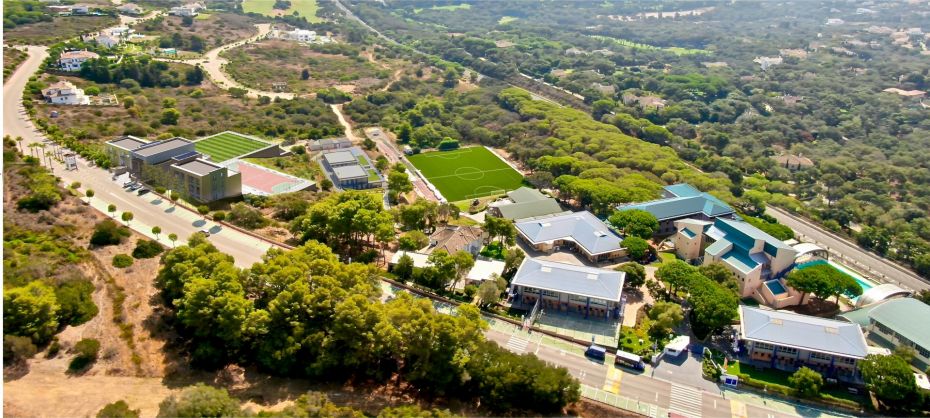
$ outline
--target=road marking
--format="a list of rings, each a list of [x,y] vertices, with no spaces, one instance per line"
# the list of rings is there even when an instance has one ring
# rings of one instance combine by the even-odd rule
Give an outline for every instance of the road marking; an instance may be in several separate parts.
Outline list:
[[[739,401],[735,400],[731,400],[730,403],[731,414],[732,418],[747,418],[748,414],[747,409],[745,404]]]
[[[615,394],[619,394],[620,387],[623,374],[621,370],[616,369],[613,364],[608,364],[608,371],[603,388],[604,391]]]
[[[508,340],[507,347],[509,350],[519,353],[524,353],[529,342],[527,340],[514,336],[510,336],[512,337]]]
[[[657,418],[658,412],[658,407],[655,405],[649,405],[649,409],[648,416],[652,418]]]
[[[702,392],[695,388],[679,385],[672,382],[669,410],[681,415],[694,418],[701,418]]]

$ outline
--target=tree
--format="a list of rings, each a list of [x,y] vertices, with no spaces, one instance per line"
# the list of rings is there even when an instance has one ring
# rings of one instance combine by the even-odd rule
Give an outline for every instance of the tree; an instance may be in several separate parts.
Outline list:
[[[162,231],[160,227],[158,226],[154,226],[151,231],[153,235],[155,235],[157,240]]]
[[[853,278],[841,272],[828,264],[820,264],[800,269],[795,269],[788,274],[786,282],[789,286],[799,291],[806,293],[811,293],[822,299],[825,299],[831,296],[836,296],[838,304],[840,294],[845,294],[854,297],[862,294],[862,288]]]
[[[814,398],[819,396],[823,383],[823,378],[818,372],[806,367],[802,367],[791,375],[788,379],[790,385],[798,396],[806,398]]]
[[[266,226],[269,220],[258,210],[250,207],[244,203],[236,203],[231,206],[231,211],[228,213],[228,221],[236,225],[250,230],[260,228]],[[226,219],[227,217],[224,213],[223,219]],[[213,220],[217,220],[215,216]]]
[[[122,213],[121,218],[125,223],[126,221],[127,227],[130,223],[132,219],[133,221],[134,216],[132,212],[127,211]]]
[[[89,189],[85,191],[85,195],[88,199],[88,203],[90,203],[91,199],[93,198],[95,194],[94,190],[90,189]]]
[[[625,272],[624,283],[624,287],[631,289],[638,289],[645,283],[646,277],[645,269],[641,264],[633,262],[629,262],[615,268],[615,270]]]
[[[697,337],[702,339],[732,324],[738,313],[738,298],[734,293],[698,273],[691,276],[687,284],[690,292],[689,302],[692,306],[690,314],[694,332]]]
[[[655,234],[659,227],[658,219],[649,212],[638,209],[629,209],[631,210],[615,211],[607,220],[616,228],[620,230],[626,235],[638,237],[644,239],[649,239]]]
[[[169,233],[168,235],[168,239],[172,242],[172,247],[176,246],[175,245],[175,243],[178,238],[177,234],[173,233]]]
[[[334,185],[332,181],[328,178],[324,178],[320,183],[320,188],[324,191],[328,191],[332,189]]]
[[[174,191],[172,191],[169,196],[169,200],[171,200],[172,204],[175,205],[180,198],[180,194],[178,192]]]
[[[310,74],[309,70],[305,68],[301,72],[301,80],[307,80],[310,78]]]
[[[430,268],[424,269],[422,271],[430,270],[424,280],[422,284],[437,290],[442,289],[449,285],[456,275],[456,259],[445,250],[439,249],[432,252],[428,258],[428,262],[431,264]]]
[[[468,251],[461,250],[453,254],[452,257],[455,264],[455,272],[453,281],[450,288],[454,290],[458,283],[471,269],[475,263],[474,257]]]
[[[699,273],[717,283],[722,285],[735,293],[739,292],[739,285],[732,273],[722,263],[716,262],[702,265],[698,269]]]
[[[409,280],[413,275],[414,267],[414,263],[412,258],[409,255],[405,254],[400,257],[397,263],[392,270],[395,275],[403,281]]]
[[[630,259],[634,261],[643,261],[647,254],[650,247],[649,243],[645,240],[637,236],[627,236],[621,243],[622,247],[625,248]]]
[[[655,277],[665,283],[669,291],[670,295],[677,295],[677,291],[687,289],[692,277],[697,273],[695,268],[680,260],[664,263],[656,270]]]
[[[478,296],[483,306],[490,306],[499,302],[501,290],[496,282],[492,280],[484,280],[478,288]]]
[[[659,301],[648,312],[648,316],[653,322],[650,328],[650,333],[655,336],[663,336],[667,334],[673,329],[679,325],[684,318],[684,315],[680,304]]]
[[[76,355],[69,364],[68,368],[69,372],[77,372],[85,369],[97,360],[100,348],[100,344],[98,340],[89,338],[84,338],[77,342],[72,350],[76,353]]]
[[[201,383],[185,388],[178,396],[171,395],[159,404],[158,417],[234,417],[242,415],[242,411],[237,400],[232,398],[225,389],[214,388]]]
[[[169,108],[163,110],[161,114],[160,122],[165,125],[177,125],[181,114],[177,109],[173,108]]]
[[[409,179],[408,174],[396,171],[391,171],[388,176],[388,189],[402,194],[407,193],[413,190],[413,186]]]
[[[513,246],[516,234],[516,229],[511,221],[507,219],[488,216],[485,220],[483,227],[484,232],[488,235],[488,242],[493,242],[496,238],[500,238],[500,242]]]
[[[900,406],[901,402],[913,398],[919,393],[913,371],[907,361],[896,355],[887,356],[871,354],[858,363],[866,387],[884,404],[891,407]]]
[[[399,249],[403,251],[416,251],[425,247],[429,244],[429,236],[418,230],[413,230],[402,234],[399,238]]]
[[[96,225],[90,239],[90,244],[94,246],[99,246],[118,245],[131,234],[126,228],[119,225],[114,221],[110,219],[106,219]]]
[[[140,409],[130,409],[129,405],[124,400],[120,400],[106,405],[97,413],[96,418],[138,418],[140,415]]]
[[[206,220],[206,216],[210,211],[209,207],[205,205],[198,205],[196,209],[199,214]]]
[[[55,295],[56,301],[59,306],[58,317],[59,323],[63,325],[71,325],[76,326],[87,322],[97,315],[99,310],[95,304],[92,297],[95,287],[90,281],[81,279],[82,280],[70,280],[59,285],[55,290]]]
[[[50,286],[38,281],[34,281],[25,286],[4,290],[3,317],[3,333],[32,338],[33,343],[42,344],[48,341],[58,329],[58,316],[59,306],[55,297],[54,291]]]
[[[115,217],[115,213],[117,209],[116,205],[112,204],[109,204],[107,210],[109,212],[110,212],[112,217]]]
[[[190,69],[185,72],[185,84],[191,86],[200,85],[205,77],[204,71],[200,65],[197,65]],[[197,51],[194,44],[194,39],[202,39],[198,37],[192,37],[192,50]],[[203,49],[202,43],[199,50]]]

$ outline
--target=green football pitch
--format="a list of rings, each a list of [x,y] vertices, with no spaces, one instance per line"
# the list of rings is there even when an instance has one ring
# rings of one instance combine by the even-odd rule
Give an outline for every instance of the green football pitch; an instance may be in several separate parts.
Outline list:
[[[523,176],[493,153],[481,146],[458,149],[453,151],[441,151],[419,154],[408,157],[409,161],[432,183],[449,202],[457,201],[495,194],[500,194],[521,187]]]
[[[221,162],[267,147],[272,144],[259,141],[238,134],[225,132],[205,138],[195,142],[195,149],[202,154],[209,155],[214,162]]]

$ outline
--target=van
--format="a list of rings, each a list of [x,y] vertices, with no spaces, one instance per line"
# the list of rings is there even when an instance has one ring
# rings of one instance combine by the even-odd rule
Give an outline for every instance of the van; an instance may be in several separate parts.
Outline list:
[[[585,356],[595,360],[604,361],[606,357],[606,348],[595,345],[590,345],[585,352]]]

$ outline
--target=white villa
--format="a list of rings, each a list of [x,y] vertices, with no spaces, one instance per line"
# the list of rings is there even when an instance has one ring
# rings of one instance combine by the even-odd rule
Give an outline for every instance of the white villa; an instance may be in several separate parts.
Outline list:
[[[59,65],[62,70],[67,71],[79,71],[83,63],[90,59],[96,59],[100,57],[97,53],[84,50],[80,50],[76,51],[69,51],[61,53],[59,60]]]
[[[66,81],[59,81],[42,90],[42,94],[48,102],[52,104],[73,105],[85,105],[89,104],[89,97],[85,95],[83,90],[76,87],[73,83]]]
[[[272,38],[295,41],[305,43],[328,43],[333,41],[330,37],[323,35],[319,35],[314,31],[302,29],[284,30],[275,29],[268,35]]]

